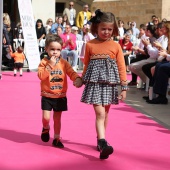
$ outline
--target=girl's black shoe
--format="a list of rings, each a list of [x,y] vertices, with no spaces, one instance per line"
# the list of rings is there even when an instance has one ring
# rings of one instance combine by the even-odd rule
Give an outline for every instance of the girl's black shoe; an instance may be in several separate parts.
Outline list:
[[[98,142],[98,147],[100,151],[100,159],[106,159],[110,156],[109,155],[113,153],[113,147],[109,145],[108,144],[106,140],[104,139],[99,139]]]

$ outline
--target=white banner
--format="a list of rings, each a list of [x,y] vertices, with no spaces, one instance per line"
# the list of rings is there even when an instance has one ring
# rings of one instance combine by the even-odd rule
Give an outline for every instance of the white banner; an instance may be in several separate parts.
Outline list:
[[[29,67],[29,69],[37,69],[40,62],[40,55],[37,42],[36,30],[35,29],[35,24],[32,7],[31,0],[18,0],[18,5],[20,17],[22,25],[23,32],[25,45],[24,47],[26,52],[26,56],[28,61]]]

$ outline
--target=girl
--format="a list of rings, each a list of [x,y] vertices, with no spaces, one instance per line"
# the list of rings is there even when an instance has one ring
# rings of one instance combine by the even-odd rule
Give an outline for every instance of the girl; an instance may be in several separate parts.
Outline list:
[[[96,10],[96,16],[91,19],[92,24],[91,27],[91,31],[93,35],[98,37],[87,42],[85,51],[84,64],[85,64],[84,69],[82,75],[85,86],[82,96],[81,101],[82,102],[93,105],[94,110],[96,115],[96,121],[97,143],[97,147],[100,152],[100,159],[108,159],[109,155],[113,153],[113,147],[109,145],[105,139],[105,133],[107,125],[108,119],[108,115],[111,104],[119,104],[119,99],[124,100],[126,97],[127,84],[126,73],[126,69],[123,54],[120,45],[112,40],[112,36],[118,36],[118,28],[116,24],[115,17],[112,13],[108,12],[107,13]],[[120,96],[118,96],[118,84],[121,84],[121,92]]]
[[[14,76],[16,76],[17,72],[17,68],[19,70],[20,74],[21,77],[23,72],[22,70],[25,58],[25,55],[23,53],[23,49],[20,45],[17,49],[18,50],[14,53],[12,53],[12,49],[10,47],[10,56],[14,58]]]
[[[54,139],[52,145],[55,147],[60,148],[64,148],[64,146],[60,140],[61,123],[61,119],[62,111],[66,111],[67,109],[67,98],[66,96],[68,83],[67,85],[67,77],[68,75],[73,82],[74,80],[74,85],[79,88],[82,84],[81,78],[79,76],[72,68],[68,62],[61,57],[61,53],[63,42],[61,38],[57,35],[53,34],[49,34],[46,39],[45,45],[45,49],[48,55],[48,56],[42,59],[40,65],[39,63],[38,72],[38,76],[41,81],[41,92],[42,100],[41,98],[42,118],[42,122],[43,126],[41,136],[41,140],[44,142],[48,142],[50,139],[50,133],[49,135],[50,128],[49,124],[50,120],[50,113],[52,109],[54,112],[53,116],[54,124]]]

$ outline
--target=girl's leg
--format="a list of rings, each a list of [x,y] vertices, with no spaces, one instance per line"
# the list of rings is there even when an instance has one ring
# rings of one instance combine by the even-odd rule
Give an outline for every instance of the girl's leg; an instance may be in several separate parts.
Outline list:
[[[19,68],[20,76],[22,76],[23,72],[22,68]]]
[[[43,127],[42,131],[41,138],[43,142],[48,142],[50,138],[49,132],[50,128],[49,124],[50,120],[50,111],[44,110],[43,109],[42,116],[42,121]]]
[[[96,123],[95,121],[96,127],[96,131],[98,139],[105,139],[105,107],[101,105],[93,105],[95,111],[96,117]],[[106,124],[107,126],[107,121]]]
[[[107,141],[105,139],[105,131],[107,126],[108,120],[108,113],[110,106],[111,105],[106,106],[98,105],[93,105],[96,115],[96,130],[98,138],[98,142],[97,146],[99,151],[100,151],[100,159],[106,159],[110,156],[109,155],[113,153],[113,147],[108,145]]]
[[[14,68],[14,76],[16,76],[17,72],[17,68]]]
[[[95,105],[93,106],[96,114],[96,130],[98,138],[99,139],[105,138],[105,133],[108,121],[108,114],[110,107],[110,105],[106,106],[99,105]]]
[[[62,112],[54,112],[53,116],[54,126],[54,135],[53,146],[60,148],[64,148],[64,145],[61,143],[60,138],[61,124],[61,118]]]
[[[105,123],[104,121],[105,128],[105,132],[107,127],[108,121],[108,115],[110,107],[110,105],[106,105],[108,106],[105,106]]]

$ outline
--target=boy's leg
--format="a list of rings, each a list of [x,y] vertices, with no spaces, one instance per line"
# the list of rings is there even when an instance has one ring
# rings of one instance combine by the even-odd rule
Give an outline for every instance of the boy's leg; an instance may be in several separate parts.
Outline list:
[[[60,138],[61,124],[61,118],[62,112],[61,111],[59,112],[55,112],[55,110],[53,115],[54,127],[54,135],[53,146],[60,148],[64,148],[64,145],[61,143]]]
[[[93,105],[96,115],[96,130],[98,138],[98,147],[100,151],[100,159],[106,159],[110,156],[109,155],[113,153],[113,147],[108,145],[107,141],[105,139],[105,130],[107,125],[108,119],[108,113],[110,106],[110,105],[105,108],[105,106],[99,105]]]
[[[42,121],[43,127],[42,131],[41,138],[43,142],[48,142],[50,138],[49,132],[50,128],[49,124],[50,120],[50,111],[44,110],[43,109],[42,116]]]

